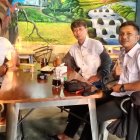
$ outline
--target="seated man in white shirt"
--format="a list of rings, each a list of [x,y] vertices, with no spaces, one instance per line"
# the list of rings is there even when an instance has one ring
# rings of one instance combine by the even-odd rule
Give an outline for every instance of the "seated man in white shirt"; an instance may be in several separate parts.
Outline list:
[[[118,84],[115,84],[112,88],[113,92],[111,93],[112,99],[112,100],[105,103],[97,106],[97,120],[99,124],[103,123],[105,121],[112,119],[116,119],[121,118],[121,117],[123,114],[123,112],[120,107],[120,104],[123,99],[127,97],[125,96],[129,96],[135,91],[140,91],[140,44],[138,43],[139,39],[139,32],[140,32],[139,28],[135,23],[131,21],[128,21],[124,23],[123,22],[119,29],[119,41],[123,48],[121,54],[124,54],[123,57],[121,64],[122,65],[118,65],[117,70],[121,72]],[[86,124],[82,134],[80,140],[92,140],[90,126],[89,124]],[[120,69],[122,69],[122,70],[118,70]]]
[[[71,67],[76,71],[82,75],[89,83],[93,84],[98,88],[102,87],[101,86],[101,81],[100,81],[102,78],[110,73],[111,64],[112,64],[111,60],[108,54],[105,50],[101,42],[99,41],[88,37],[88,31],[86,21],[82,20],[75,20],[71,25],[71,29],[73,33],[73,34],[77,40],[77,43],[76,43],[71,47],[69,51],[64,58],[64,60],[63,60],[66,64],[67,65]],[[69,115],[69,121],[63,134],[58,135],[51,138],[52,140],[55,139],[66,140],[70,137],[71,138],[73,138],[79,127],[82,121],[70,114]],[[70,112],[71,112],[80,116],[81,117],[85,117],[86,112],[88,112],[88,108],[87,105],[82,105],[84,106],[78,106],[70,107]]]
[[[0,82],[2,82],[2,78],[6,73],[8,69],[15,70],[16,66],[13,66],[14,62],[16,64],[14,65],[19,65],[19,61],[17,53],[15,49],[7,38],[1,36],[2,28],[2,21],[0,18]]]
[[[7,66],[5,67],[9,68],[13,67],[13,60],[15,63],[15,65],[19,65],[19,60],[18,55],[15,49],[8,39],[4,37],[1,36],[2,28],[2,21],[0,18],[0,68],[1,66],[0,71],[2,71],[3,66]],[[0,75],[2,75],[1,72]]]
[[[77,40],[77,42],[71,47],[69,51],[66,55],[63,60],[66,64],[67,65],[73,68],[73,69],[79,73],[87,80],[91,83],[97,82],[101,80],[102,77],[108,75],[110,72],[111,65],[112,63],[110,57],[106,51],[105,50],[101,42],[99,41],[88,37],[88,30],[87,26],[86,21],[82,20],[75,20],[71,25],[71,29],[73,33],[73,34]]]

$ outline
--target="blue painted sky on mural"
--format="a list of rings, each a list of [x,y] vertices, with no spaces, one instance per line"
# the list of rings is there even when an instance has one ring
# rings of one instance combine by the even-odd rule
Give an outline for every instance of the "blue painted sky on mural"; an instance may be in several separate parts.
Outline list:
[[[13,0],[12,3],[12,4],[19,3],[24,3],[26,1],[24,0]]]

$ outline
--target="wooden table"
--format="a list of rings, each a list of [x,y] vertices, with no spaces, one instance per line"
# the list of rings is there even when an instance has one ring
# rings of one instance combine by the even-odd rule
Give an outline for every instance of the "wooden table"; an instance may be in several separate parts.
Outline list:
[[[90,98],[84,97],[80,95],[73,96],[65,95],[62,89],[60,93],[61,94],[54,94],[52,91],[52,76],[48,76],[48,79],[46,83],[44,82],[39,83],[37,80],[37,73],[30,73],[19,71],[16,72],[8,71],[6,75],[5,76],[0,92],[0,103],[6,103],[7,105],[7,112],[6,133],[6,140],[16,140],[17,136],[17,127],[19,110],[25,109],[36,108],[52,106],[61,106],[78,105],[87,104],[89,108],[90,118],[91,124],[92,136],[93,140],[98,140],[98,133],[96,117],[96,111],[95,100],[94,98]],[[80,75],[75,72],[71,72],[68,74],[68,78],[71,79],[73,78],[82,79]]]

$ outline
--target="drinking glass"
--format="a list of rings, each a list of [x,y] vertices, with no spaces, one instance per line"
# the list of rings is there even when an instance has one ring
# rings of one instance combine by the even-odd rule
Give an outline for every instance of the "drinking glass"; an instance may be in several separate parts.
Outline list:
[[[56,96],[60,96],[61,90],[61,86],[55,87],[57,86],[52,86],[52,94]]]
[[[52,91],[53,95],[56,95],[54,96],[59,95],[60,95],[61,89],[61,81],[60,77],[59,77],[55,75],[53,78],[52,83]]]
[[[61,79],[59,78],[53,78],[52,83],[52,85],[58,87],[56,86],[61,86]]]
[[[56,73],[54,70],[54,73],[52,81],[52,91],[53,95],[60,95],[61,89],[61,79],[59,73]]]

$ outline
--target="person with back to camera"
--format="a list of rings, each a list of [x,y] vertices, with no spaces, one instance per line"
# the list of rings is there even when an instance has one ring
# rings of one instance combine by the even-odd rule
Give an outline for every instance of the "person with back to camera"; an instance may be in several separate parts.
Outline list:
[[[86,21],[82,19],[74,20],[71,24],[71,29],[75,38],[77,39],[77,43],[73,45],[65,56],[63,60],[67,66],[71,67],[73,69],[79,73],[90,83],[94,85],[98,88],[101,88],[101,80],[102,78],[110,73],[110,69],[112,62],[108,54],[104,48],[101,42],[99,41],[88,37],[88,31]],[[65,133],[59,134],[61,135],[50,136],[50,140],[68,140],[69,138],[73,138],[79,127],[82,121],[69,114],[68,119],[68,123],[64,132]],[[79,106],[70,106],[70,112],[74,113],[82,117],[84,117],[86,113],[87,111],[88,113],[88,106],[86,105],[81,105]]]
[[[2,21],[0,18],[0,54],[1,52],[0,59],[0,66],[5,66],[10,69],[13,70],[14,70],[13,61],[15,61],[15,65],[18,66],[19,64],[19,59],[17,51],[15,49],[8,39],[2,36],[2,24],[3,26]]]
[[[12,45],[8,39],[2,36],[2,21],[0,18],[0,82],[2,82],[3,78],[6,73],[8,69],[15,70],[15,69],[12,64],[13,64],[13,60],[16,64],[17,65],[19,65],[19,61],[17,51],[16,53],[15,49]],[[0,123],[3,122],[4,119],[2,118],[5,117],[5,109],[1,116],[0,121]],[[13,58],[12,54],[13,52],[15,52],[14,54],[16,55]]]
[[[117,84],[115,84],[112,88],[113,91],[110,96],[111,96],[112,100],[105,103],[97,106],[97,120],[99,125],[103,123],[105,121],[112,119],[117,119],[122,117],[123,115],[123,111],[120,106],[121,101],[127,97],[131,96],[131,94],[135,91],[140,91],[140,44],[138,43],[139,39],[139,34],[140,30],[138,26],[135,22],[131,21],[127,21],[123,23],[122,24],[119,29],[119,41],[123,48],[121,54],[124,54],[123,59],[119,60],[122,61],[121,63],[116,66],[116,69],[117,75],[120,74],[119,80]],[[91,133],[90,125],[86,124],[85,126],[82,134],[80,140],[92,140]]]

